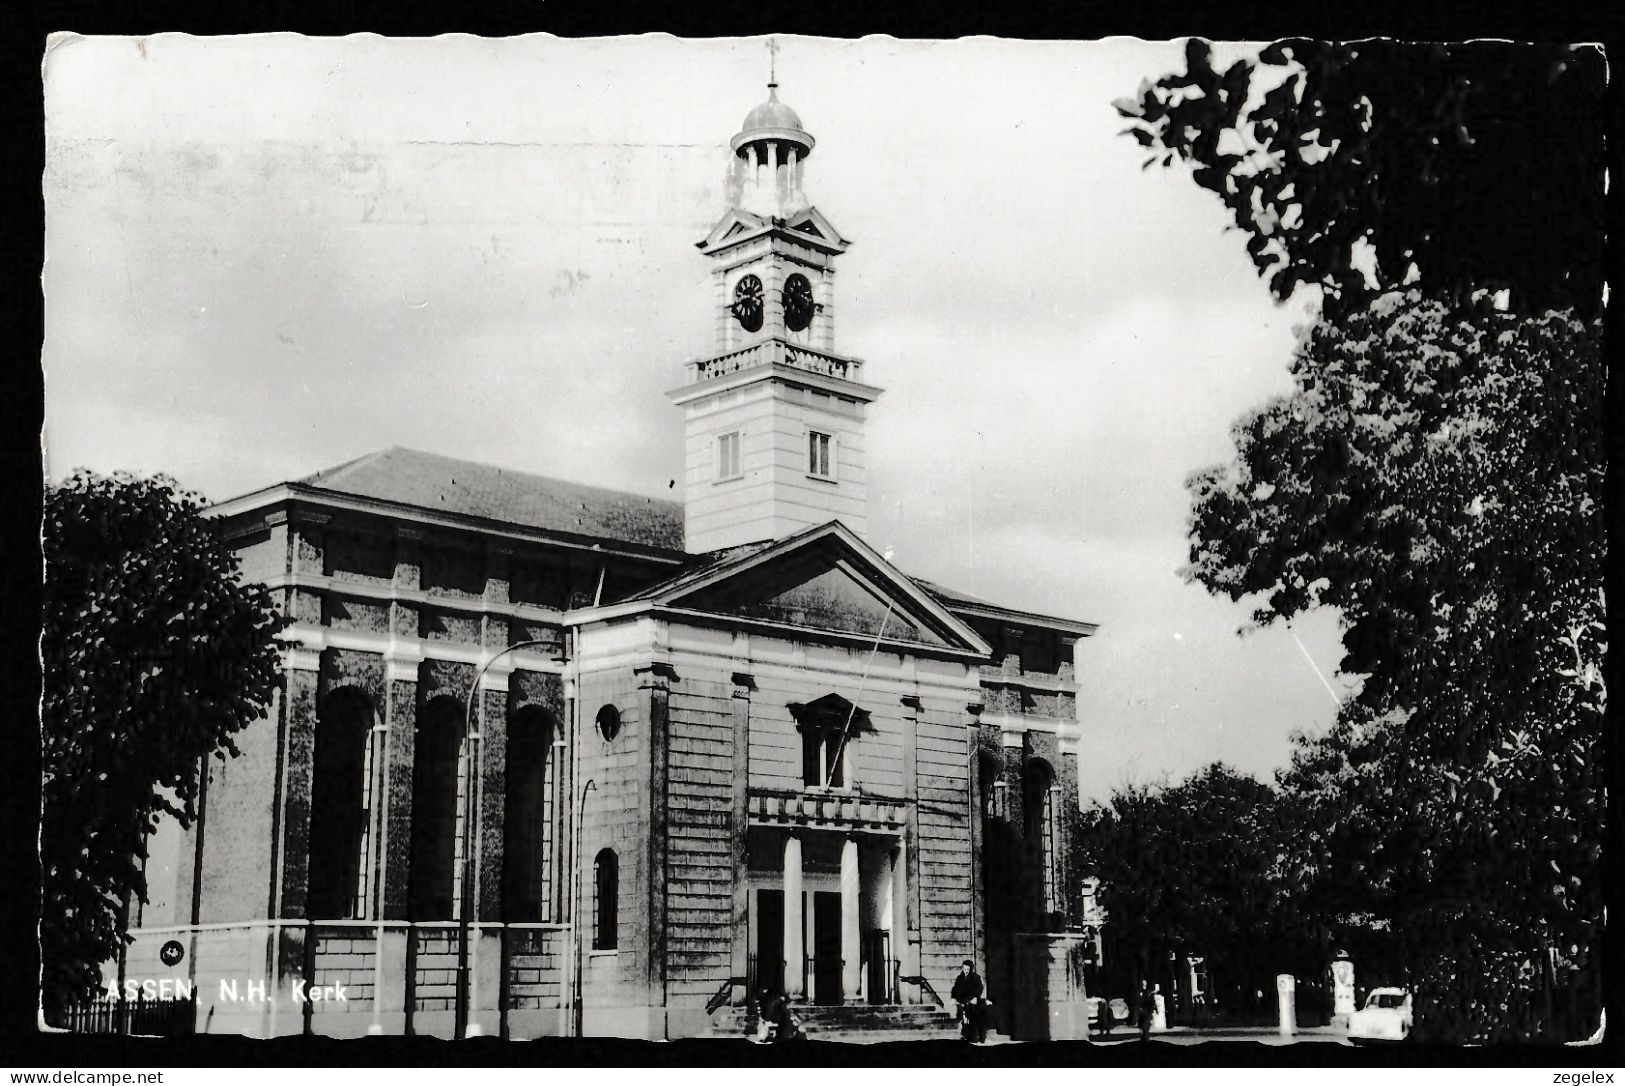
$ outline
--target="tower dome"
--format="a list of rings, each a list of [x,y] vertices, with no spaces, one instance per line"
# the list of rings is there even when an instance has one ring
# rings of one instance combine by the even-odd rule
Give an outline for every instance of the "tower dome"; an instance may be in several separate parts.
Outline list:
[[[813,137],[803,129],[801,120],[794,110],[777,99],[777,83],[769,83],[769,98],[747,114],[739,132],[733,137],[730,144],[734,154],[745,158],[750,148],[757,149],[759,160],[766,160],[765,150],[768,145],[774,148],[777,161],[787,161],[792,148],[797,159],[806,159],[815,144]]]
[[[802,123],[795,111],[778,100],[776,94],[776,84],[771,84],[769,99],[752,109],[746,117],[741,127],[744,132],[764,128],[776,128],[801,129]]]

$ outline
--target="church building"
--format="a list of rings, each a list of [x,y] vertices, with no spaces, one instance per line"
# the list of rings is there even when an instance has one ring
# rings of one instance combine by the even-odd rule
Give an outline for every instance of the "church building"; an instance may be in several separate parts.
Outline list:
[[[209,761],[199,820],[156,834],[122,976],[176,980],[196,990],[198,1033],[688,1037],[741,1031],[761,989],[782,989],[830,1036],[863,1025],[887,1036],[952,1032],[942,1005],[962,959],[972,959],[988,981],[995,1029],[1017,1038],[1085,1037],[1083,895],[1067,849],[1078,806],[1075,646],[1095,625],[1001,606],[908,575],[867,542],[866,420],[882,377],[836,346],[836,273],[849,242],[805,194],[814,139],[773,87],[729,143],[729,205],[697,249],[711,269],[712,352],[687,363],[670,400],[685,422],[681,504],[394,447],[226,501],[210,510],[250,579],[269,585],[286,617],[283,685],[262,719],[237,737],[240,757]]]

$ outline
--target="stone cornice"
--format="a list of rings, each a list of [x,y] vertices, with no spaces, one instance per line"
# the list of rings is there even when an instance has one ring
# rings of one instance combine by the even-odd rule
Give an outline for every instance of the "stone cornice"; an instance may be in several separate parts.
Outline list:
[[[1082,637],[1091,636],[1099,630],[1099,624],[1048,616],[984,603],[973,603],[950,599],[944,599],[944,606],[958,614],[968,616],[1058,631]]]
[[[343,580],[317,574],[283,573],[258,581],[271,589],[295,588],[354,599],[434,608],[469,615],[515,619],[563,626],[565,612],[537,605],[508,603],[488,600],[483,597],[439,595],[427,590]]]
[[[667,397],[679,407],[694,400],[765,381],[776,380],[786,384],[814,389],[866,403],[876,400],[884,390],[878,387],[820,373],[781,362],[774,361],[761,363],[695,382],[667,392]]]
[[[985,687],[1005,687],[1052,693],[1076,693],[1080,687],[1075,680],[1063,678],[1052,673],[1036,672],[1017,673],[996,671],[985,668],[980,673],[981,684]]]
[[[983,726],[996,727],[1007,740],[1013,736],[1019,740],[1020,735],[1029,731],[1033,732],[1053,734],[1061,741],[1081,738],[1081,725],[1079,721],[1031,714],[1007,714],[983,712],[980,717],[980,722]]]
[[[415,681],[419,662],[430,660],[479,666],[496,656],[496,651],[471,643],[447,642],[392,636],[388,633],[338,629],[295,622],[277,636],[285,643],[284,658],[303,653],[299,658],[318,657],[322,650],[331,648],[375,654],[386,659],[391,680]],[[517,651],[502,658],[487,674],[506,674],[516,671],[550,674],[562,674],[563,662],[541,654]],[[315,665],[295,669],[313,670]]]

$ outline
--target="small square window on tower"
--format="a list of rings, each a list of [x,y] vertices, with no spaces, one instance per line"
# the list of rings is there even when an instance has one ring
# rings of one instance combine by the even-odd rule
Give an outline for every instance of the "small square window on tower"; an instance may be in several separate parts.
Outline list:
[[[834,475],[832,455],[833,443],[831,435],[816,431],[808,431],[808,474],[813,476],[832,479]]]
[[[740,464],[740,436],[738,432],[730,432],[719,436],[717,440],[717,480],[724,480],[738,477],[741,473]]]

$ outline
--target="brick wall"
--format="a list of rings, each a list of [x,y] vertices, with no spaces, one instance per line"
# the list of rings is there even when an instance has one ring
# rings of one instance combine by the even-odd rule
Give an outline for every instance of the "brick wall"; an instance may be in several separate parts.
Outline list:
[[[569,945],[566,931],[561,929],[509,928],[509,953],[507,987],[509,1008],[515,1010],[541,1010],[559,1007],[564,1001],[564,976]]]
[[[962,960],[973,955],[971,843],[969,825],[969,726],[963,708],[924,703],[918,719],[916,765],[918,803],[921,958],[921,973],[940,987],[940,980],[951,980]]]
[[[667,888],[667,991],[671,1004],[703,1004],[732,973],[733,914],[736,848],[733,803],[734,741],[733,689],[731,678],[704,680],[690,677],[675,685],[670,698]]]
[[[240,732],[234,740],[240,753],[237,758],[208,759],[209,777],[202,857],[202,881],[199,919],[203,924],[266,918],[269,900],[272,851],[271,821],[267,816],[273,807],[277,765],[277,722],[263,717]],[[189,913],[190,901],[181,906]]]

